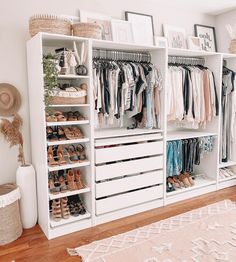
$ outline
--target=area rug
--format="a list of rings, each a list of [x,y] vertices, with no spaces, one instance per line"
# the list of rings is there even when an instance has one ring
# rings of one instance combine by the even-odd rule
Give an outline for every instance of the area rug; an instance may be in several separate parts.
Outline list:
[[[84,262],[191,262],[221,262],[225,261],[232,262],[236,262],[236,203],[226,200],[173,217],[118,235],[98,241],[92,243],[87,245],[72,249],[68,249],[68,253],[72,256],[80,256]]]

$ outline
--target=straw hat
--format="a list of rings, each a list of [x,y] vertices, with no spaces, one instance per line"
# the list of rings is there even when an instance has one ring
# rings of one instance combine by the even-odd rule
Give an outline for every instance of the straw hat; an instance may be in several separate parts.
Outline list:
[[[15,114],[19,111],[21,104],[21,96],[18,90],[13,86],[9,84],[5,83],[0,83],[0,116],[11,116]]]

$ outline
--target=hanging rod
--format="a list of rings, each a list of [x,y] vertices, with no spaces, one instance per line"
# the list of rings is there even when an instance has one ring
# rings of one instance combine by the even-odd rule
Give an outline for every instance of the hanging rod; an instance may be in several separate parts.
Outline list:
[[[171,64],[176,64],[193,65],[204,65],[205,63],[205,58],[193,57],[176,56],[168,56],[168,63]]]
[[[151,54],[148,52],[139,51],[135,52],[118,50],[113,50],[97,49],[93,49],[93,58],[96,59],[108,60],[121,61],[125,61],[144,62],[151,62]]]

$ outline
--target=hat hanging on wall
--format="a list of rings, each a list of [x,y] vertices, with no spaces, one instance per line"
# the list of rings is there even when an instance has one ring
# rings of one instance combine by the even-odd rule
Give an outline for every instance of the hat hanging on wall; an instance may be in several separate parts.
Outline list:
[[[4,116],[7,117],[12,116],[18,112],[20,108],[21,104],[21,96],[18,90],[13,86],[9,84],[5,83],[0,83],[0,116]]]

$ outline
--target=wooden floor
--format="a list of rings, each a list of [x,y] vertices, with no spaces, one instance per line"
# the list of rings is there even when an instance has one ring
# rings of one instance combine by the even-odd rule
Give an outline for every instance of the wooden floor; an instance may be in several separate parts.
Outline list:
[[[27,261],[33,262],[38,261],[46,262],[53,261],[75,261],[79,262],[80,261],[79,257],[71,257],[67,255],[66,248],[77,247],[91,242],[97,240],[121,233],[173,216],[213,203],[226,199],[236,201],[236,187],[232,187],[216,192],[218,193],[212,193],[196,198],[146,212],[101,225],[62,237],[48,241],[38,226],[35,227],[29,230],[25,230],[20,239],[10,244],[0,248],[0,262],[6,262],[16,261],[14,262]]]

